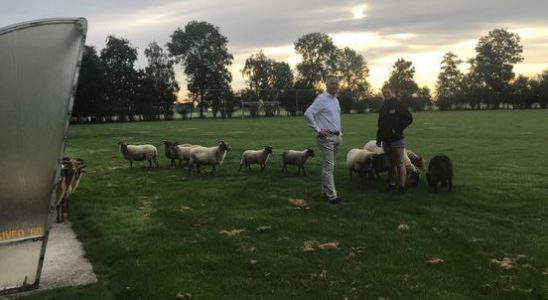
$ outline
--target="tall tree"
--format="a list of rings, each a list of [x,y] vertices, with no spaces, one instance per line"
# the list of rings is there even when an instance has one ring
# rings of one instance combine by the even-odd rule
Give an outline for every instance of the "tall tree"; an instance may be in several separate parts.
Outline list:
[[[233,57],[228,51],[227,47],[228,39],[220,33],[218,27],[206,22],[192,21],[186,25],[184,29],[177,28],[171,36],[171,41],[167,44],[169,52],[184,66],[184,71],[187,77],[188,86],[187,87],[190,93],[196,98],[200,99],[200,117],[203,118],[204,102],[208,100],[212,102],[212,105],[218,105],[220,91],[230,91],[230,83],[233,78],[227,67],[232,64]]]
[[[158,108],[160,114],[163,114],[165,119],[171,119],[173,114],[172,106],[177,99],[175,94],[179,91],[179,87],[175,77],[175,73],[173,68],[174,62],[163,49],[155,42],[151,42],[145,51],[145,55],[148,61],[148,65],[145,69],[146,76],[152,81],[151,88],[152,88],[151,95],[154,99],[154,103]]]
[[[534,101],[540,104],[541,108],[546,109],[548,106],[548,70],[546,70],[542,72],[542,73],[538,75],[536,79],[532,81],[532,92]]]
[[[267,89],[271,88],[271,83],[274,71],[274,60],[271,59],[265,56],[262,51],[256,54],[252,54],[249,58],[246,59],[244,67],[242,71],[243,76],[247,78],[246,82],[249,88],[254,91],[259,95],[259,91],[262,89]]]
[[[505,29],[494,29],[488,33],[488,35],[481,38],[476,46],[475,71],[479,76],[480,80],[484,83],[486,90],[486,96],[487,104],[492,108],[498,108],[499,104],[509,98],[510,92],[510,82],[514,77],[513,68],[514,64],[524,61],[522,55],[523,49],[521,44],[519,35],[509,32]]]
[[[85,46],[80,71],[78,83],[72,115],[77,118],[82,119],[90,118],[90,122],[101,122],[108,113],[110,109],[107,100],[106,90],[107,82],[105,75],[105,69],[97,53],[96,49],[92,46]]]
[[[426,86],[423,87],[418,89],[416,96],[416,98],[411,102],[411,106],[414,112],[415,111],[424,111],[425,107],[427,106],[431,106],[432,104],[432,98],[430,89]]]
[[[512,99],[511,103],[514,108],[527,109],[531,108],[534,100],[532,91],[531,86],[531,82],[528,77],[523,75],[519,75],[511,84],[512,90]]]
[[[297,65],[298,77],[298,86],[301,88],[313,88],[323,81],[329,73],[333,73],[336,71],[337,55],[338,53],[337,48],[334,44],[331,37],[324,33],[312,33],[301,36],[294,44],[296,52],[302,56],[302,61]]]
[[[437,95],[437,104],[440,109],[443,110],[451,109],[451,106],[457,104],[462,94],[462,87],[464,75],[459,69],[459,65],[463,62],[457,55],[452,52],[448,52],[443,57],[436,85]]]
[[[106,47],[101,50],[101,60],[104,64],[109,85],[108,92],[108,100],[112,103],[114,112],[118,117],[119,121],[133,120],[135,107],[133,102],[136,94],[138,74],[134,68],[134,64],[137,58],[137,49],[131,46],[129,40],[122,38],[117,38],[109,34],[106,41]]]
[[[415,67],[413,66],[411,61],[407,61],[400,57],[393,65],[390,73],[389,82],[395,91],[397,95],[405,106],[409,107],[413,99],[413,95],[418,91],[418,84],[414,81]]]
[[[338,52],[336,64],[337,70],[336,74],[340,76],[341,80],[341,88],[339,100],[341,101],[341,108],[345,113],[349,113],[351,109],[357,105],[358,101],[362,101],[370,95],[370,86],[367,80],[369,74],[369,70],[366,61],[362,55],[358,54],[355,50],[346,47]]]

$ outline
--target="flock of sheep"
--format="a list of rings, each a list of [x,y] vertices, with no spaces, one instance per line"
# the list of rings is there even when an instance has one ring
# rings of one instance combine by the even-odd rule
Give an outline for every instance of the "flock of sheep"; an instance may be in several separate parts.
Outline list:
[[[177,160],[180,167],[184,159],[188,168],[188,174],[191,174],[193,167],[196,166],[197,172],[200,173],[200,166],[208,165],[212,166],[212,173],[216,172],[216,167],[222,164],[230,147],[225,141],[219,141],[217,146],[205,147],[198,145],[176,143],[169,141],[163,141],[165,149],[165,155],[171,162],[171,166],[175,165]],[[362,149],[351,149],[346,155],[346,163],[351,180],[353,173],[358,174],[362,181],[377,178],[379,173],[388,171],[390,164],[388,159],[382,148],[377,147],[375,139],[366,143]],[[451,191],[453,173],[451,160],[445,155],[434,156],[430,162],[428,171],[426,175],[429,185],[436,191],[439,182],[444,189],[447,185]],[[120,143],[120,151],[125,160],[129,160],[131,168],[134,160],[141,161],[148,160],[150,169],[154,163],[158,168],[158,152],[155,146],[150,144],[138,145],[129,145],[125,143]],[[297,174],[302,170],[306,176],[305,164],[310,157],[314,157],[314,152],[311,148],[300,151],[289,150],[282,152],[282,171],[287,173],[287,165],[296,165],[298,169]],[[272,153],[272,146],[266,146],[261,150],[247,150],[242,153],[239,171],[245,166],[251,168],[251,164],[259,164],[262,173],[265,169],[267,160]],[[425,161],[421,156],[407,148],[404,153],[405,165],[413,185],[417,185],[419,180],[419,173],[425,171]]]
[[[162,141],[165,148],[165,155],[170,161],[170,166],[175,166],[177,162],[181,167],[183,159],[188,167],[188,175],[196,165],[197,173],[200,173],[200,167],[210,165],[214,174],[216,167],[222,165],[227,153],[232,148],[224,141],[219,141],[216,146],[208,147],[197,145],[176,143],[168,141]],[[363,148],[357,148],[349,150],[346,157],[346,165],[349,171],[350,181],[354,173],[358,174],[362,181],[377,178],[379,173],[388,171],[390,164],[388,158],[382,149],[376,145],[376,141],[372,140],[366,143]],[[56,187],[56,204],[57,222],[64,222],[66,209],[68,209],[68,198],[77,188],[85,168],[85,162],[81,159],[73,159],[66,157],[61,161],[61,178]],[[453,168],[451,160],[445,155],[437,155],[430,160],[426,176],[429,186],[437,192],[439,183],[442,188],[452,189]],[[125,160],[130,161],[130,167],[133,167],[133,161],[148,161],[150,169],[154,164],[159,168],[158,157],[158,149],[153,145],[147,144],[135,145],[120,143],[120,152]],[[299,176],[301,169],[306,176],[305,164],[309,158],[314,157],[314,151],[308,148],[301,151],[293,150],[284,151],[281,156],[282,160],[282,171],[287,172],[287,165],[294,165],[298,168],[297,172]],[[266,163],[273,152],[272,146],[266,146],[259,150],[247,150],[242,153],[239,170],[245,166],[249,168],[254,164],[259,164],[262,173],[266,167]],[[411,179],[410,184],[418,185],[420,171],[425,172],[425,160],[413,151],[406,149],[404,158],[406,168]]]
[[[163,141],[165,151],[165,155],[170,161],[170,166],[174,166],[178,162],[181,167],[183,159],[188,167],[188,174],[190,174],[195,165],[198,173],[200,173],[200,167],[210,165],[212,168],[212,173],[216,172],[216,167],[222,164],[226,156],[227,152],[231,150],[229,144],[224,141],[219,141],[216,146],[206,147],[200,145],[184,144],[175,143],[170,141]],[[134,161],[149,161],[149,168],[155,164],[158,168],[158,149],[153,145],[148,144],[136,145],[131,145],[124,143],[120,143],[120,151],[124,159],[130,161],[130,167],[132,167]],[[265,169],[267,161],[272,153],[273,148],[270,146],[264,146],[264,148],[259,150],[247,150],[243,152],[240,163],[239,171],[245,166],[249,168],[254,164],[259,164],[262,173]],[[301,170],[305,176],[306,174],[304,166],[308,158],[315,156],[313,149],[306,149],[302,151],[289,150],[282,153],[282,171],[287,172],[287,165],[297,165],[299,175]]]

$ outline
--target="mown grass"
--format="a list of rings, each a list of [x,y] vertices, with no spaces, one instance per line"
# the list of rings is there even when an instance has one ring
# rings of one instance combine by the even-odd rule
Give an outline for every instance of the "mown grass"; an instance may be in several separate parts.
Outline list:
[[[344,162],[347,150],[360,147],[375,136],[377,115],[373,114],[343,116],[344,141],[337,159],[336,180],[339,193],[346,201],[340,205],[329,205],[320,198],[320,157],[314,157],[307,165],[308,177],[298,177],[294,168],[287,174],[281,173],[280,154],[285,149],[317,148],[311,131],[302,117],[247,120],[204,120],[71,126],[67,155],[84,158],[89,166],[78,190],[71,198],[70,218],[99,279],[97,284],[85,287],[60,289],[29,297],[34,299],[176,299],[191,294],[194,299],[548,299],[548,164],[547,113],[543,111],[493,111],[414,113],[415,123],[407,130],[408,146],[428,159],[438,153],[446,153],[455,163],[454,191],[434,194],[427,187],[423,176],[418,187],[408,189],[403,196],[383,192],[383,180],[362,185],[349,181]],[[186,169],[172,168],[162,154],[160,169],[146,169],[147,163],[135,163],[133,170],[119,155],[116,142],[152,143],[162,150],[161,141],[166,139],[211,146],[221,139],[231,144],[232,150],[216,174],[186,175]],[[276,149],[264,173],[255,168],[238,172],[240,154],[246,149],[259,149],[267,143]],[[339,241],[338,249],[302,252],[303,243],[309,239],[322,243]],[[506,257],[514,259],[514,267],[506,271],[490,261]],[[288,203],[288,198],[306,199],[311,209],[297,209]],[[220,230],[246,229],[237,236],[221,235]],[[410,231],[396,231],[398,224],[409,224]],[[425,263],[433,257],[443,258],[442,264]],[[269,231],[255,231],[259,226],[271,226]]]

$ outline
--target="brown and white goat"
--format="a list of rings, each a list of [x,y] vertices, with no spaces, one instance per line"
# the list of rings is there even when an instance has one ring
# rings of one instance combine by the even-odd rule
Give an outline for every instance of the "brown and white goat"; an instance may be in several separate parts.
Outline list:
[[[69,205],[68,200],[69,196],[75,191],[79,184],[81,178],[84,172],[85,164],[82,159],[72,159],[65,157],[62,161],[61,174],[61,178],[57,185],[56,192],[56,201],[55,205],[56,209],[56,219],[58,223],[64,222],[65,218],[64,216]]]

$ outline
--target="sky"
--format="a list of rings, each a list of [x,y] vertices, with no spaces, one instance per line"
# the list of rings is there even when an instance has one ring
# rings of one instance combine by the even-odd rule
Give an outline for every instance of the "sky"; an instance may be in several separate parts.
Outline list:
[[[0,13],[0,27],[36,19],[60,17],[85,17],[88,21],[88,34],[86,43],[95,47],[99,51],[104,47],[107,34],[126,39],[139,51],[138,68],[147,66],[144,51],[150,42],[155,41],[164,46],[170,39],[170,35],[178,28],[183,28],[190,20],[206,21],[218,27],[220,31],[228,40],[228,50],[235,57],[230,69],[233,75],[232,87],[237,90],[246,84],[241,72],[247,57],[262,50],[271,59],[288,62],[293,68],[301,59],[294,49],[294,42],[303,35],[314,32],[321,32],[330,35],[337,47],[351,47],[366,58],[370,71],[369,81],[375,91],[389,78],[390,67],[399,57],[411,61],[416,68],[415,79],[420,86],[427,86],[434,90],[442,56],[450,50],[464,60],[475,56],[475,46],[480,38],[487,35],[490,30],[504,28],[519,35],[524,49],[524,61],[515,66],[515,73],[533,76],[548,69],[548,0],[451,0],[374,0],[368,1],[334,0],[275,0],[270,1],[248,0],[48,0],[0,0],[3,4]],[[178,94],[180,101],[185,98],[186,84],[182,66],[178,65],[175,69],[182,91]],[[467,65],[463,63],[462,68],[465,73]]]

